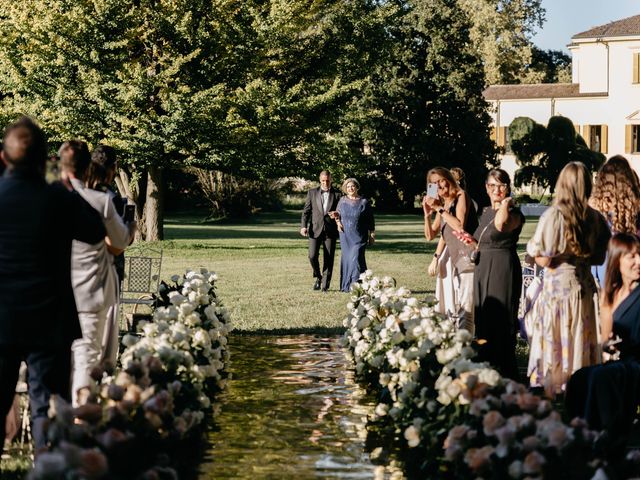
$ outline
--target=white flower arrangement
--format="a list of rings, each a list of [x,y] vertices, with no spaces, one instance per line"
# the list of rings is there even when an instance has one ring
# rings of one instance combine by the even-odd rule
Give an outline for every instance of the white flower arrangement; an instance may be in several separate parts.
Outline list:
[[[124,367],[134,360],[144,361],[151,356],[159,357],[165,371],[180,381],[190,385],[201,393],[197,396],[204,409],[211,403],[204,393],[206,381],[212,380],[221,381],[220,372],[228,358],[227,337],[231,329],[229,322],[229,313],[219,302],[214,292],[217,275],[202,268],[200,272],[188,271],[183,278],[173,276],[174,287],[165,286],[169,305],[159,307],[155,310],[152,322],[139,322],[138,331],[141,335],[137,342],[135,336],[128,336],[124,342],[127,347],[121,356],[121,362]]]
[[[421,474],[425,478],[436,478],[443,467],[454,478],[544,478],[546,473],[553,472],[554,478],[607,478],[607,462],[596,447],[598,434],[589,430],[583,420],[575,419],[569,424],[564,423],[550,401],[533,394],[523,385],[504,378],[486,363],[475,362],[471,333],[456,328],[454,321],[433,311],[434,299],[417,300],[406,288],[396,288],[392,278],[376,278],[368,271],[361,275],[359,284],[354,284],[344,324],[346,330],[342,343],[362,380],[379,391],[381,400],[375,408],[371,420],[389,428],[392,435],[410,449],[420,448]],[[640,473],[640,453],[631,451],[618,466],[620,471]],[[570,461],[566,461],[567,452],[571,452]]]
[[[358,373],[388,392],[387,399],[376,407],[373,420],[391,418],[402,432],[409,448],[419,446],[431,427],[426,418],[435,416],[438,411],[452,405],[468,405],[471,399],[469,391],[481,383],[491,387],[498,385],[502,380],[499,374],[487,364],[473,361],[474,351],[471,347],[472,335],[465,330],[457,330],[454,320],[435,312],[433,298],[421,301],[412,296],[410,291],[404,287],[396,288],[394,280],[389,277],[377,278],[370,270],[360,275],[360,284],[354,284],[351,300],[347,305],[348,315],[343,321],[346,331],[342,342]]]
[[[60,477],[76,478],[99,468],[101,473],[94,478],[109,478],[113,468],[147,468],[146,472],[131,471],[138,478],[158,478],[158,472],[170,473],[168,467],[138,462],[137,449],[148,442],[153,432],[155,445],[175,446],[175,442],[189,439],[207,417],[205,411],[212,411],[211,398],[217,390],[224,388],[226,381],[224,370],[229,357],[227,337],[231,329],[228,312],[215,295],[216,274],[201,268],[200,272],[189,271],[183,276],[172,276],[173,285],[161,284],[152,321],[140,322],[137,327],[137,335],[125,334],[122,340],[125,349],[121,356],[122,369],[106,376],[100,366],[91,374],[99,383],[91,394],[88,403],[74,410],[55,396],[49,413],[53,421],[52,450],[37,457],[30,479],[50,478],[51,472],[58,472]],[[83,444],[75,444],[68,439],[72,429]],[[145,462],[154,462],[152,454]],[[114,450],[121,453],[112,457]],[[124,455],[125,450],[134,457]]]

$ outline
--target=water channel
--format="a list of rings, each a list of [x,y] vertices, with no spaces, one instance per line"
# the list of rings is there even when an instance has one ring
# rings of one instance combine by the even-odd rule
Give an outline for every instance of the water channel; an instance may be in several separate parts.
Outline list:
[[[210,435],[211,447],[200,470],[199,480],[220,479],[302,479],[313,478],[348,479],[371,478],[402,478],[400,471],[393,466],[375,466],[365,448],[367,417],[375,406],[375,402],[355,381],[353,373],[338,344],[339,338],[308,335],[284,336],[253,336],[237,335],[230,338],[232,379],[220,397],[220,412],[215,418],[216,429]]]

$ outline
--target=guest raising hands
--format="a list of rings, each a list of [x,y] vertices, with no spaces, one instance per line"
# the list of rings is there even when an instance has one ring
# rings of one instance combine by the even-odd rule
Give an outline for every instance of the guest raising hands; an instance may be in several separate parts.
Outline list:
[[[433,239],[439,231],[441,235],[432,261],[428,269],[429,274],[436,277],[436,296],[440,313],[464,311],[464,317],[460,326],[473,333],[474,329],[473,318],[473,278],[474,266],[466,253],[468,249],[453,233],[459,230],[473,230],[477,225],[476,211],[467,193],[460,188],[450,171],[442,167],[437,167],[427,172],[427,184],[437,187],[436,196],[427,194],[422,201],[424,216],[424,235],[429,240]]]

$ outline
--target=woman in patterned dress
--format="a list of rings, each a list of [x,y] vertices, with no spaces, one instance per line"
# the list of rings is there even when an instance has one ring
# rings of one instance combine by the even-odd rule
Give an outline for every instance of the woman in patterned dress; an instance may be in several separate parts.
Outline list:
[[[588,205],[588,199],[592,189],[591,175],[583,163],[571,161],[561,172],[556,185],[554,203],[541,217],[534,235],[527,245],[527,252],[545,270],[542,290],[532,308],[524,318],[530,340],[530,352],[528,370],[531,386],[544,388],[547,395],[552,396],[563,391],[566,383],[572,373],[581,368],[599,362],[594,297],[596,288],[589,266],[603,263],[610,234],[604,217]]]

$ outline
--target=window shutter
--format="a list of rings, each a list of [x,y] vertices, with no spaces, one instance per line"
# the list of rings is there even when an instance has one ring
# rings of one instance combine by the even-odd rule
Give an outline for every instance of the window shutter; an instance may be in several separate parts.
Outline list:
[[[608,153],[608,126],[606,125],[601,125],[601,153],[606,154]]]
[[[505,146],[506,132],[506,127],[499,127],[497,133],[497,142],[496,142],[498,147],[503,147]]]
[[[590,125],[583,125],[582,128],[582,136],[588,148],[590,148]]]
[[[640,83],[640,76],[639,72],[640,66],[640,53],[633,53],[633,76],[632,81],[635,85],[636,84]]]
[[[574,127],[576,135],[579,135],[580,133],[580,125],[576,124],[574,124]]]
[[[632,147],[632,139],[633,135],[632,134],[632,130],[633,126],[631,125],[625,125],[625,153],[631,153]]]

